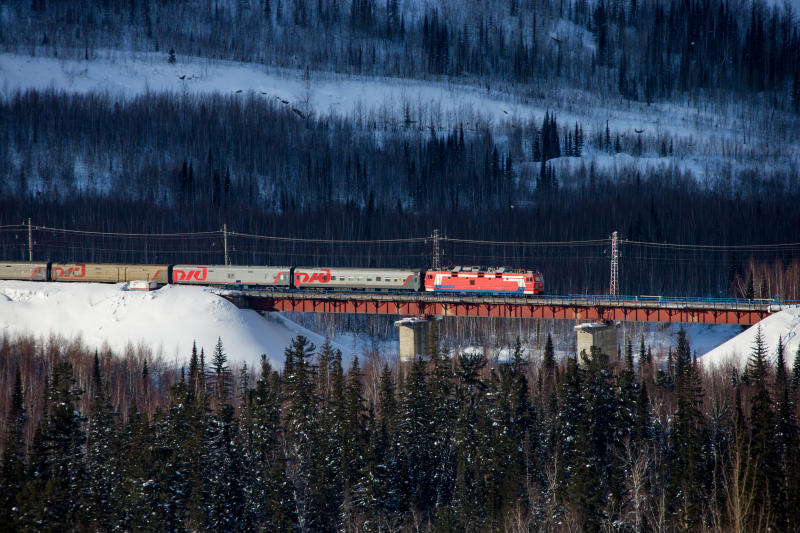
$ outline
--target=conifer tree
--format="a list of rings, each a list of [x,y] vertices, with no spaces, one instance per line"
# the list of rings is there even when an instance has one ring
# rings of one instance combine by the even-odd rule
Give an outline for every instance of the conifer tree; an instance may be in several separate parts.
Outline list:
[[[783,339],[779,337],[778,345],[776,351],[775,393],[777,398],[775,438],[777,447],[776,454],[779,460],[778,471],[778,481],[775,485],[777,492],[775,496],[775,521],[778,528],[782,530],[789,531],[796,529],[798,522],[794,517],[791,505],[797,497],[798,490],[794,483],[797,479],[798,462],[797,453],[797,425],[794,410],[794,404],[789,393],[790,385],[785,364]]]
[[[215,408],[220,409],[230,404],[230,397],[232,389],[232,377],[230,369],[227,363],[227,357],[220,337],[215,347],[212,359],[212,365]]]
[[[84,435],[82,428],[83,419],[75,407],[82,392],[75,387],[72,364],[64,359],[55,362],[47,399],[48,417],[42,422],[31,459],[32,472],[27,476],[28,481],[19,493],[17,500],[20,505],[22,528],[33,529],[71,530],[77,528],[83,519],[80,504],[84,493],[85,459],[83,451]]]
[[[16,498],[25,479],[25,452],[24,431],[27,418],[25,409],[21,375],[19,365],[15,370],[14,384],[9,407],[9,411],[5,420],[6,426],[6,436],[2,461],[2,470],[0,474],[0,531],[15,531],[18,517],[14,509],[16,505]]]
[[[791,383],[792,389],[797,390],[800,385],[800,346],[799,344],[795,354],[792,369],[792,374]]]
[[[378,412],[370,416],[369,441],[361,474],[354,491],[354,497],[357,508],[364,519],[364,527],[366,531],[376,531],[380,520],[396,511],[398,503],[398,489],[395,474],[392,468],[393,460],[391,452],[391,445],[394,434],[395,417],[397,406],[391,368],[384,364],[380,379],[378,405]]]
[[[755,467],[754,490],[754,505],[756,514],[774,519],[777,502],[773,500],[777,494],[775,481],[779,477],[775,445],[775,415],[772,398],[769,388],[769,365],[762,332],[759,325],[756,335],[755,342],[747,368],[747,374],[753,390],[752,394],[750,415],[751,457]]]
[[[267,512],[261,503],[267,500],[268,481],[272,467],[275,463],[282,440],[280,421],[280,393],[279,378],[272,368],[266,354],[261,354],[260,374],[253,389],[248,390],[242,416],[243,463],[247,467],[243,483],[243,490],[246,495],[245,513],[251,517],[255,524],[263,523],[267,518]]]
[[[401,492],[398,496],[400,510],[419,511],[425,516],[431,511],[436,500],[434,443],[431,438],[435,421],[433,417],[429,390],[426,380],[427,375],[425,362],[418,357],[412,364],[405,389],[401,394],[398,410],[396,434],[394,448]]]
[[[316,347],[306,337],[300,335],[293,339],[289,347],[285,350],[284,388],[284,411],[288,451],[286,460],[291,461],[288,466],[288,476],[294,486],[297,508],[298,521],[301,528],[311,527],[309,521],[315,511],[312,499],[312,487],[313,460],[318,450],[314,449],[316,434],[316,421],[314,415],[316,406],[311,369],[309,361]]]
[[[345,498],[349,498],[351,489],[357,478],[358,473],[363,466],[362,461],[366,439],[366,432],[363,402],[364,403],[362,378],[358,358],[354,357],[348,373],[344,399],[345,403],[343,427],[344,431],[344,439],[341,444],[341,472]]]
[[[193,397],[189,397],[187,389],[187,403],[188,433],[185,438],[184,447],[187,453],[188,469],[190,480],[190,487],[188,492],[187,519],[189,529],[202,529],[208,526],[208,506],[210,489],[208,479],[208,457],[207,438],[209,431],[209,427],[212,423],[208,394],[206,393],[203,351],[201,347],[200,364],[198,365],[197,380],[198,386]]]
[[[136,530],[160,527],[164,525],[158,512],[153,510],[158,509],[159,487],[155,481],[157,465],[154,455],[155,448],[153,429],[146,418],[134,403],[128,412],[128,421],[121,434],[122,449],[121,454],[123,458],[121,469],[122,483],[118,486],[114,496],[119,501],[120,512],[117,517],[118,526],[126,530]]]
[[[706,438],[703,431],[705,422],[701,410],[702,388],[695,364],[692,360],[690,347],[685,332],[682,328],[678,334],[674,373],[677,408],[673,418],[670,430],[670,481],[669,492],[671,496],[670,505],[677,521],[678,527],[691,529],[699,524],[702,518],[702,503],[705,499],[707,476]]]
[[[89,492],[87,518],[102,530],[110,531],[114,524],[114,513],[115,501],[113,497],[114,486],[120,482],[119,473],[120,444],[115,421],[113,417],[113,408],[107,396],[106,388],[103,382],[98,354],[95,352],[93,372],[93,385],[94,393],[87,437],[87,474],[89,481],[88,488]]]
[[[590,356],[583,358],[586,366],[584,384],[581,391],[581,400],[584,407],[580,417],[576,439],[577,459],[572,484],[574,503],[579,511],[585,530],[597,530],[605,512],[606,502],[619,497],[619,473],[615,470],[614,435],[618,435],[617,424],[618,400],[614,393],[614,385],[608,356],[593,346]]]
[[[189,373],[189,379],[187,387],[188,395],[189,400],[193,400],[198,393],[200,386],[200,364],[197,350],[196,341],[193,341],[192,349],[190,358]]]
[[[487,501],[487,477],[483,475],[490,450],[489,437],[485,433],[491,425],[484,409],[485,405],[487,385],[480,379],[480,372],[488,362],[482,353],[461,353],[458,359],[456,398],[457,417],[454,432],[454,445],[456,452],[456,466],[452,505],[456,523],[453,529],[468,530],[478,530],[486,526]]]
[[[294,495],[293,485],[286,475],[287,468],[286,459],[283,452],[279,449],[270,468],[266,482],[266,498],[264,508],[265,519],[263,523],[265,531],[273,531],[277,533],[293,533],[301,531],[297,513],[297,507]]]

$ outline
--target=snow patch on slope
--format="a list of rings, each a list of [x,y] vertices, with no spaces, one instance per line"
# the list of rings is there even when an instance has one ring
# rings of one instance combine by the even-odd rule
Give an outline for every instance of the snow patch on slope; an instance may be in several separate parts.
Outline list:
[[[274,369],[283,367],[283,350],[297,334],[304,335],[319,347],[324,341],[323,337],[273,313],[266,319],[253,310],[242,310],[205,288],[168,285],[151,292],[127,291],[124,284],[62,283],[44,283],[17,281],[0,281],[0,332],[11,335],[26,334],[43,337],[55,334],[70,338],[80,336],[86,345],[99,349],[106,343],[119,354],[129,345],[145,345],[182,365],[187,362],[193,341],[210,356],[220,336],[230,361],[258,367],[261,353],[267,354]],[[346,355],[352,350],[333,344]]]
[[[722,366],[729,363],[740,369],[744,368],[751,355],[758,329],[760,327],[769,360],[774,362],[779,338],[783,341],[785,347],[784,354],[785,361],[790,364],[800,343],[800,307],[786,309],[770,316],[714,349],[707,352],[698,360],[708,369]]]

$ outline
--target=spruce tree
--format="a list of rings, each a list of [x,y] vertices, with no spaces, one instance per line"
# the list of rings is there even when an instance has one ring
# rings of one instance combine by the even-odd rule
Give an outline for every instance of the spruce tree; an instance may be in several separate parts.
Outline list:
[[[797,427],[794,404],[789,393],[790,385],[785,365],[783,340],[780,336],[776,353],[776,367],[774,388],[777,399],[775,437],[777,449],[776,454],[779,461],[779,474],[776,486],[777,492],[775,496],[776,524],[780,530],[790,531],[796,529],[798,521],[794,516],[792,504],[797,503],[798,489],[793,482],[797,481],[798,457]]]
[[[778,502],[774,499],[777,493],[776,482],[779,474],[778,469],[777,451],[775,447],[775,415],[772,398],[769,388],[769,364],[767,360],[766,348],[760,326],[758,326],[755,341],[747,368],[747,374],[752,387],[750,416],[751,458],[755,467],[754,492],[754,506],[756,514],[774,519]]]
[[[388,365],[384,365],[380,379],[378,403],[378,412],[370,416],[369,441],[367,447],[364,464],[354,491],[354,502],[364,520],[364,530],[369,531],[377,531],[379,522],[396,511],[398,503],[398,492],[391,451],[391,444],[394,433],[395,418],[397,407],[392,372]]]
[[[6,436],[2,461],[2,471],[0,475],[0,531],[14,532],[17,528],[18,512],[14,510],[16,503],[16,498],[25,480],[25,449],[24,432],[27,419],[19,365],[15,370],[14,385],[6,421]]]
[[[702,399],[702,387],[695,364],[692,360],[690,347],[685,332],[682,328],[678,334],[678,343],[675,355],[675,387],[677,408],[673,417],[670,429],[669,454],[669,483],[670,507],[675,516],[678,527],[692,529],[702,522],[702,505],[707,493],[707,472],[706,437],[704,433],[705,421],[701,411]]]
[[[436,499],[434,443],[431,438],[433,426],[436,422],[433,416],[425,362],[418,357],[412,364],[405,388],[401,394],[398,410],[394,452],[397,462],[400,490],[398,505],[401,511],[416,511],[425,516],[433,509]]]
[[[83,391],[76,388],[72,364],[64,359],[55,362],[47,400],[48,416],[40,426],[31,458],[31,471],[17,498],[23,529],[73,530],[79,527],[84,518],[81,506],[85,489],[84,482],[85,478],[84,435],[82,428],[83,418],[75,407]]]
[[[793,361],[792,372],[791,385],[793,390],[797,390],[800,385],[800,345],[798,345]]]
[[[487,363],[485,356],[481,353],[461,353],[458,359],[455,399],[457,411],[453,442],[456,455],[455,462],[455,477],[452,503],[458,530],[479,530],[486,527],[487,499],[487,476],[483,475],[491,458],[491,436],[487,434],[491,426],[486,409],[486,400],[487,385],[480,379],[480,373]]]
[[[232,377],[230,369],[227,363],[227,357],[220,337],[215,347],[212,359],[211,366],[213,374],[214,400],[216,409],[220,409],[230,404],[230,397],[232,390]]]
[[[297,508],[298,521],[301,528],[310,528],[309,519],[313,519],[314,508],[312,498],[312,484],[313,460],[318,451],[314,448],[317,429],[314,415],[316,407],[314,389],[315,385],[311,374],[310,359],[316,347],[303,336],[296,336],[284,352],[286,358],[283,389],[285,406],[283,413],[285,419],[286,437],[288,450],[287,458],[293,462],[290,479],[294,486]]]
[[[119,464],[121,448],[112,406],[108,398],[101,372],[98,354],[95,352],[93,375],[93,387],[94,393],[87,437],[87,470],[89,495],[87,517],[102,530],[111,531],[115,519],[114,510],[116,502],[113,496],[114,487],[120,482]]]
[[[352,496],[351,491],[353,486],[356,482],[360,471],[363,466],[363,458],[367,438],[365,420],[362,376],[359,365],[358,358],[354,357],[347,375],[347,383],[345,389],[344,405],[343,438],[341,445],[341,473],[344,491],[343,495],[345,500],[349,500]]]
[[[301,531],[297,511],[297,507],[292,483],[287,476],[287,461],[282,449],[279,449],[269,470],[266,480],[266,497],[264,505],[264,512],[265,518],[263,524],[264,530],[279,533],[293,533]]]
[[[198,393],[200,386],[200,364],[197,350],[196,341],[193,341],[192,349],[190,358],[189,373],[189,379],[187,387],[188,395],[189,400],[193,400]]]

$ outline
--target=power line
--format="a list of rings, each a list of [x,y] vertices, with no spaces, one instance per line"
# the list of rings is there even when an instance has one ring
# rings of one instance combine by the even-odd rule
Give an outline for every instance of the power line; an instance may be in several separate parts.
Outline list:
[[[618,239],[619,246],[672,250],[710,251],[714,252],[725,251],[763,252],[778,251],[800,251],[800,242],[788,243],[725,245],[664,243]],[[152,239],[192,239],[205,238],[209,239],[224,238],[226,232],[219,230],[188,232],[158,233],[94,231],[31,225],[31,229],[37,232],[88,236],[101,238]],[[358,244],[364,245],[407,244],[427,243],[432,240],[433,236],[402,238],[380,239],[343,239],[292,237],[287,237],[228,231],[226,236],[265,241],[337,245]],[[598,239],[558,241],[504,241],[458,238],[438,236],[438,241],[468,245],[514,247],[580,247],[607,246],[612,241],[608,238]],[[0,225],[0,232],[20,232],[27,231],[29,226],[25,224]]]
[[[585,240],[563,241],[497,241],[451,238],[441,237],[439,241],[446,241],[456,243],[462,243],[499,246],[519,246],[523,247],[530,246],[538,247],[545,246],[589,246],[604,245],[609,243],[610,239]]]
[[[261,240],[266,240],[288,242],[301,242],[331,244],[376,244],[426,242],[429,238],[408,238],[386,239],[320,239],[310,238],[288,237],[266,236],[236,232],[228,232],[229,235]]]
[[[147,238],[180,238],[204,236],[222,236],[222,230],[213,231],[199,232],[158,233],[135,233],[113,232],[106,232],[82,230],[76,230],[61,228],[55,228],[43,226],[32,226],[32,229],[49,232],[106,237]]]
[[[713,245],[693,244],[661,243],[638,241],[631,241],[622,239],[618,242],[628,245],[653,248],[680,249],[709,250],[767,250],[765,251],[784,249],[796,248],[800,249],[800,242],[796,243],[763,244],[763,245],[756,244],[744,245]]]

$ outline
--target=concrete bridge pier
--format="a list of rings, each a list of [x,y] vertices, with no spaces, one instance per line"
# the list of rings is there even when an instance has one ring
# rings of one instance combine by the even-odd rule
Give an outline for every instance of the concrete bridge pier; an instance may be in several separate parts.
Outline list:
[[[574,327],[577,337],[577,344],[578,364],[582,362],[581,354],[584,350],[588,356],[591,352],[591,348],[593,345],[612,358],[616,356],[618,343],[617,338],[617,332],[619,324],[608,321],[602,322],[595,322],[580,324]]]
[[[399,329],[399,359],[401,363],[414,361],[418,357],[430,357],[433,351],[439,350],[439,317],[427,317],[407,317],[397,321],[393,324]]]

